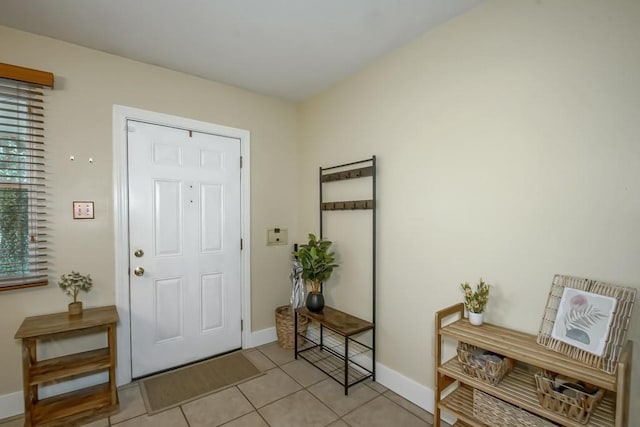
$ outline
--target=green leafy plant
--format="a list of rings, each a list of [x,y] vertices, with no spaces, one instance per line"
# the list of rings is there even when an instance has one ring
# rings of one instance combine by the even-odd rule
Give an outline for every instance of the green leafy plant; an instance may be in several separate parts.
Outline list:
[[[308,234],[308,243],[300,246],[298,251],[291,252],[294,256],[298,257],[302,267],[302,278],[309,283],[314,293],[320,292],[320,287],[321,283],[329,279],[334,269],[339,266],[335,262],[335,258],[333,252],[328,251],[333,242],[323,239],[319,239],[313,234]]]
[[[68,295],[73,297],[73,303],[77,302],[77,297],[80,290],[87,292],[91,289],[92,285],[92,280],[90,275],[82,275],[78,272],[72,271],[71,273],[63,274],[58,282],[58,286]]]
[[[481,313],[485,311],[489,295],[489,289],[490,285],[484,282],[482,278],[477,282],[475,291],[473,290],[468,282],[460,284],[464,294],[464,304],[469,312],[477,313]]]

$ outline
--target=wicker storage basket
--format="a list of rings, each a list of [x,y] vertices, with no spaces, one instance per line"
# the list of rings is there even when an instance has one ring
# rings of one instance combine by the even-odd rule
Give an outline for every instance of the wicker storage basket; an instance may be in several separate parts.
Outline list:
[[[290,305],[277,307],[275,311],[277,339],[280,346],[286,349],[293,349],[294,345],[294,325],[292,313],[292,309]],[[306,332],[308,324],[308,317],[298,315],[298,332],[304,335]],[[303,347],[305,339],[299,336],[298,339],[298,348]]]
[[[555,390],[553,375],[549,372],[544,370],[535,375],[538,400],[543,407],[576,421],[584,424],[588,423],[591,415],[595,408],[604,396],[605,390],[601,388],[593,394],[589,394],[575,389],[575,397],[569,396]]]
[[[458,359],[462,366],[464,373],[492,385],[497,385],[505,375],[507,375],[513,368],[513,362],[511,359],[504,357],[500,363],[489,361],[485,361],[482,366],[477,364],[472,360],[473,356],[472,352],[477,349],[477,347],[464,343],[460,343],[457,349]]]
[[[480,391],[474,388],[473,395],[473,414],[476,419],[492,427],[555,427],[556,425],[546,420]]]

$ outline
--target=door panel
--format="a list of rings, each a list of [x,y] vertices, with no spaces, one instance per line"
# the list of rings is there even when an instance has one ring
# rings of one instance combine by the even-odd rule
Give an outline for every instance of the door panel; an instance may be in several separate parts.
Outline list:
[[[176,181],[165,181],[155,180],[154,185],[153,222],[154,226],[155,254],[159,256],[177,256],[182,254],[182,198],[181,196],[182,192],[181,183]]]
[[[201,189],[201,217],[205,220],[201,220],[203,231],[201,235],[201,249],[203,253],[209,253],[222,251],[223,235],[223,228],[224,200],[223,187],[220,185],[202,184]]]
[[[160,342],[183,337],[183,282],[182,278],[168,278],[166,279],[155,280],[155,284],[154,288],[155,292],[155,306],[154,315],[156,327],[156,342]]]
[[[238,139],[137,122],[129,122],[128,144],[129,166],[130,271],[132,377],[138,377],[241,347],[240,212],[240,143]],[[133,255],[138,248],[144,250],[144,256],[138,258]],[[145,269],[141,276],[134,275],[137,266]]]
[[[223,326],[223,320],[224,316],[222,303],[223,299],[223,274],[209,274],[202,276],[202,300],[202,331],[210,331]]]

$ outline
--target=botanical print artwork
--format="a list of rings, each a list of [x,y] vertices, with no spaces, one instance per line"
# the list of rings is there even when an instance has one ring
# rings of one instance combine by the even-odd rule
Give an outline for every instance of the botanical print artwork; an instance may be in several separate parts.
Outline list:
[[[560,303],[552,332],[553,338],[599,356],[603,355],[617,300],[613,298],[572,288],[565,287]]]

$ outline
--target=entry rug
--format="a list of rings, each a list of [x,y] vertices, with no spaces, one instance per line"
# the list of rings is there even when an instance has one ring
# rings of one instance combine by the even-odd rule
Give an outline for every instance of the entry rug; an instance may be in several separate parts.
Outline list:
[[[242,352],[236,352],[163,373],[141,380],[140,387],[148,415],[154,414],[172,408],[222,389],[238,384],[263,374],[246,358]]]

